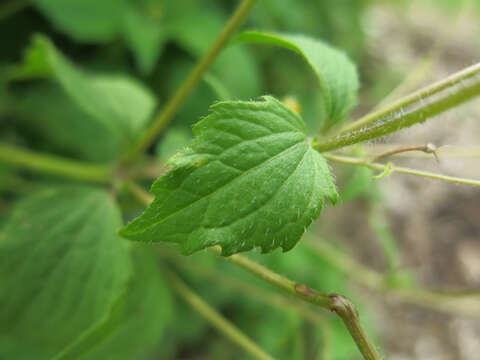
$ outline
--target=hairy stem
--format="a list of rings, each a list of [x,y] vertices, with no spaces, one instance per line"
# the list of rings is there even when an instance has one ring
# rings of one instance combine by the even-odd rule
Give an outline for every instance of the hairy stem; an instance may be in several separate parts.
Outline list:
[[[0,162],[14,166],[27,169],[34,172],[60,176],[83,181],[99,183],[111,183],[114,171],[112,166],[106,165],[96,165],[48,154],[42,154],[23,149],[10,145],[0,144]]]
[[[237,254],[225,258],[240,266],[251,273],[278,288],[302,300],[331,311],[335,312],[343,321],[365,360],[380,360],[381,358],[373,345],[370,341],[365,331],[361,325],[358,313],[352,302],[343,296],[338,294],[327,294],[321,293],[311,288],[306,285],[297,283],[272,271],[253,261],[243,256]],[[218,245],[210,248],[220,255],[222,250]]]
[[[473,0],[460,0],[461,5],[456,15],[452,17],[450,23],[445,25],[451,30],[441,37],[437,38],[431,47],[419,62],[414,67],[409,69],[407,76],[386,96],[382,100],[374,109],[374,111],[382,108],[396,98],[412,91],[424,80],[438,59],[439,55],[443,52],[445,47],[458,33],[458,25],[465,21],[466,16],[469,16],[472,10],[473,5]]]
[[[233,342],[257,359],[264,360],[273,360],[273,358],[264,351],[247,336],[244,334],[235,326],[197,295],[175,274],[171,271],[165,270],[166,278],[179,295],[202,316]]]
[[[339,148],[383,136],[424,121],[445,111],[461,104],[480,94],[480,62],[439,82],[418,91],[393,103],[392,105],[368,115],[342,129],[337,136],[322,142],[317,143],[315,147],[318,151],[323,152]]]
[[[172,119],[178,110],[190,94],[196,85],[201,79],[203,75],[226,45],[234,32],[244,21],[251,9],[258,0],[243,0],[230,19],[211,47],[208,51],[197,64],[192,71],[189,76],[168,102],[163,109],[158,115],[140,140],[127,161],[132,161],[150,146],[154,141],[156,137],[162,130]]]
[[[394,166],[390,163],[393,171],[406,174],[418,176],[440,180],[455,183],[477,186],[480,186],[480,180],[479,180],[450,176],[424,171],[403,167]],[[389,165],[382,164],[378,163],[370,163],[367,159],[351,157],[329,154],[324,154],[325,158],[331,161],[341,163],[352,165],[364,166],[375,170],[384,171]]]

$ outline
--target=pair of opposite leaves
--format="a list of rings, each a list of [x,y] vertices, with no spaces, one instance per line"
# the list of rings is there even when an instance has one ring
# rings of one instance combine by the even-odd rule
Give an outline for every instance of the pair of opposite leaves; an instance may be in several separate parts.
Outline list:
[[[262,101],[252,102],[233,101],[221,102],[212,106],[212,113],[197,123],[193,130],[195,137],[191,144],[168,161],[172,169],[154,183],[151,190],[156,198],[143,214],[120,230],[120,235],[133,240],[152,242],[160,241],[180,244],[183,252],[188,254],[217,244],[221,246],[223,256],[260,247],[263,252],[269,252],[280,246],[285,251],[293,248],[312,221],[319,216],[325,197],[335,204],[338,195],[325,159],[310,145],[303,120],[279,101],[266,95]],[[320,42],[301,36],[267,34],[255,32],[241,34],[238,40],[274,44],[294,50],[303,56],[313,69],[319,81],[327,120],[333,123],[341,121],[355,104],[358,82],[354,67],[344,54]]]

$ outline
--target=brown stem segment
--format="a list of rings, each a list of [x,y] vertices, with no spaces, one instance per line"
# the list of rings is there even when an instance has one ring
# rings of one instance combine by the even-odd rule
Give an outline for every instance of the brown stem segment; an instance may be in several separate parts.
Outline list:
[[[329,296],[332,302],[332,310],[342,319],[360,351],[366,360],[378,360],[380,357],[373,344],[369,341],[366,333],[364,329],[361,325],[359,315],[357,310],[352,302],[344,296],[336,294],[330,294]]]
[[[436,152],[437,148],[434,144],[428,143],[429,144],[421,145],[407,146],[403,146],[387,151],[378,155],[373,158],[372,158],[371,162],[376,162],[382,159],[401,153],[412,151],[421,151],[427,154],[433,154],[437,161],[439,161],[438,157]]]
[[[343,321],[362,355],[365,360],[381,360],[380,356],[371,342],[361,324],[358,313],[352,302],[343,296],[336,294],[327,294],[321,293],[311,288],[306,285],[297,283],[264,267],[257,263],[241,255],[236,254],[225,258],[242,267],[254,275],[265,280],[274,286],[302,300],[331,311],[335,312]],[[211,248],[217,254],[221,255],[221,249],[218,245]]]

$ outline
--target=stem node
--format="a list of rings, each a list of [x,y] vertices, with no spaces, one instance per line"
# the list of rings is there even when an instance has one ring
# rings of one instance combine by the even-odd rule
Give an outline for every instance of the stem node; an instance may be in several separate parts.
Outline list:
[[[346,319],[350,319],[354,318],[359,320],[359,314],[357,309],[353,303],[349,299],[342,295],[336,294],[330,294],[328,295],[332,302],[331,309],[334,312],[344,320]]]

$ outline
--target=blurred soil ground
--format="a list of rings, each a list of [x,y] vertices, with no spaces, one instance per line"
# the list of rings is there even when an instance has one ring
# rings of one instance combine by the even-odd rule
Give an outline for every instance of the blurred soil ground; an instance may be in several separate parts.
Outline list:
[[[385,198],[384,204],[387,217],[402,253],[402,266],[411,270],[420,284],[425,288],[455,290],[480,289],[480,189],[470,186],[453,184],[394,173],[378,183]],[[416,89],[441,79],[463,68],[478,62],[480,58],[480,18],[466,8],[458,17],[430,6],[421,7],[417,2],[406,12],[399,13],[395,6],[381,5],[373,7],[368,14],[365,25],[368,29],[371,64],[370,72],[384,65],[405,74],[418,67],[422,60],[431,53],[431,66],[418,77]],[[375,319],[386,357],[391,360],[480,360],[480,317],[450,315],[392,299],[360,288],[361,292],[369,298],[370,310]],[[380,140],[375,144],[419,145],[429,143],[441,146],[439,163],[432,157],[407,158],[397,157],[391,159],[395,164],[445,174],[480,179],[480,157],[468,158],[450,158],[446,155],[449,146],[480,146],[480,100],[476,99],[425,123]],[[377,254],[382,252],[373,233],[368,227],[368,208],[359,202],[329,210],[327,223],[341,233],[343,240],[361,262],[380,271],[385,270],[385,259]],[[438,49],[431,52],[432,46]]]

